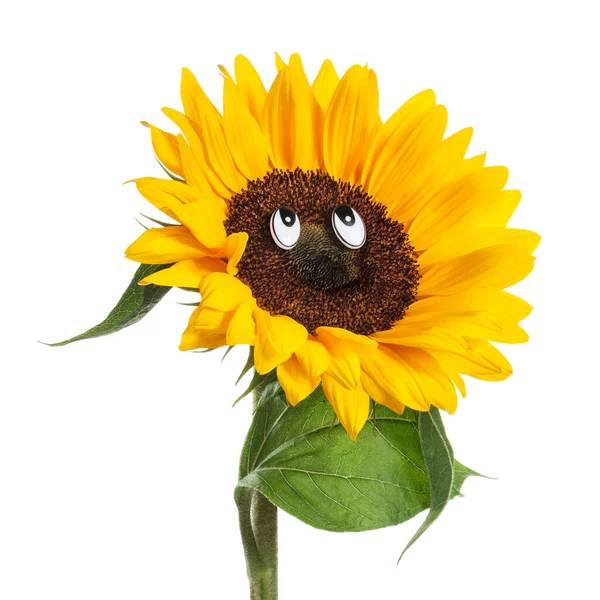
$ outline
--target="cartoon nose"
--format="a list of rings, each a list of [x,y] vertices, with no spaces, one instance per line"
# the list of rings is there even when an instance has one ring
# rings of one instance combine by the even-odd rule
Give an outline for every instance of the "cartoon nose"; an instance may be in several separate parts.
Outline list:
[[[333,231],[328,230],[325,225],[318,223],[304,223],[296,246],[288,252],[289,259],[300,277],[307,283],[321,289],[328,290],[342,287],[358,279],[360,274],[359,253],[346,247],[338,240]]]

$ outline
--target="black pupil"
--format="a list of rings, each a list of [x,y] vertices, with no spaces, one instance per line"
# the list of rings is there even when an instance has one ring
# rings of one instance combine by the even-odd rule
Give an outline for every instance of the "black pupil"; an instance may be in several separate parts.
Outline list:
[[[335,215],[347,226],[351,226],[355,224],[356,220],[353,211],[351,207],[347,205],[343,205],[335,209]]]
[[[296,214],[291,210],[284,207],[279,209],[279,213],[282,221],[284,225],[288,227],[292,227],[295,223],[296,219]]]

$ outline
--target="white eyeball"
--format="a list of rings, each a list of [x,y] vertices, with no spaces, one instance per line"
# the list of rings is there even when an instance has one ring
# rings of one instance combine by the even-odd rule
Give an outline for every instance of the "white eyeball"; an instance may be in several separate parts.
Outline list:
[[[343,205],[334,209],[332,216],[332,223],[334,231],[339,240],[347,247],[353,249],[357,249],[363,246],[366,240],[366,230],[361,217],[353,208],[347,205]]]
[[[282,207],[275,211],[272,216],[270,222],[270,229],[273,239],[278,246],[284,250],[288,250],[294,247],[298,242],[300,235],[300,222],[296,214],[290,209],[286,207]]]

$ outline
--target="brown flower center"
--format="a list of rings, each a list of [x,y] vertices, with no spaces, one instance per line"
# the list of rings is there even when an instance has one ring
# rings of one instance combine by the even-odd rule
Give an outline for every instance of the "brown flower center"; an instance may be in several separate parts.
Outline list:
[[[249,234],[249,242],[239,265],[238,278],[250,287],[259,306],[272,314],[289,316],[306,327],[312,334],[320,325],[343,328],[355,333],[367,335],[389,329],[400,320],[415,297],[419,278],[417,256],[401,224],[387,217],[385,206],[376,202],[360,187],[336,180],[325,172],[296,170],[292,172],[276,170],[261,179],[248,182],[247,189],[232,197],[226,226],[227,234],[244,231]],[[343,243],[334,229],[333,213],[345,209],[347,223],[353,224],[349,209],[339,207],[351,207],[360,217],[366,231],[364,244],[356,249]],[[299,234],[292,247],[286,250],[276,243],[277,226],[273,227],[273,214],[283,208],[292,212],[300,223]],[[295,222],[292,216],[288,223]]]

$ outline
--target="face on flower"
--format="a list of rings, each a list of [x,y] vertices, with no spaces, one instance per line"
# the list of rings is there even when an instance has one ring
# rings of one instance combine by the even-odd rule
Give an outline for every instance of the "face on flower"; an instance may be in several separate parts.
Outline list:
[[[509,172],[503,167],[485,167],[485,155],[465,158],[471,135],[470,128],[445,137],[446,112],[429,89],[411,98],[385,121],[379,115],[377,82],[374,71],[355,64],[340,78],[328,60],[310,84],[297,54],[286,64],[278,58],[278,73],[268,91],[247,58],[237,57],[233,76],[224,67],[223,111],[216,109],[189,71],[184,70],[181,89],[184,111],[163,110],[181,131],[175,135],[150,126],[156,156],[173,178],[142,178],[135,183],[144,197],[178,223],[174,226],[150,229],[128,248],[126,256],[141,263],[173,265],[148,277],[144,283],[200,289],[201,301],[191,317],[180,346],[183,350],[241,344],[253,345],[256,370],[263,375],[274,369],[290,403],[297,404],[320,385],[350,437],[355,438],[369,415],[370,398],[400,413],[405,406],[426,411],[432,404],[453,413],[457,403],[457,389],[465,395],[463,374],[487,380],[502,380],[512,372],[509,363],[491,342],[517,343],[528,339],[518,324],[531,311],[527,303],[503,290],[526,276],[534,265],[531,254],[540,239],[532,232],[506,227],[520,199],[520,192],[504,189]]]
[[[367,335],[390,329],[400,319],[415,296],[418,278],[417,258],[401,224],[387,217],[385,207],[373,201],[363,189],[335,179],[326,172],[297,170],[291,171],[274,170],[262,179],[250,183],[246,189],[232,199],[225,228],[229,232],[247,231],[249,238],[245,252],[238,264],[238,278],[248,285],[260,306],[272,314],[287,315],[305,327],[310,334],[318,337],[317,330],[322,326],[341,328],[356,334]]]

